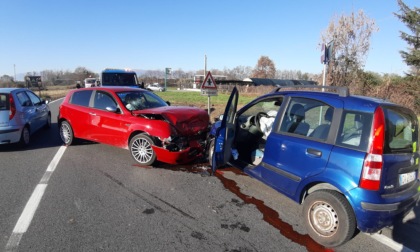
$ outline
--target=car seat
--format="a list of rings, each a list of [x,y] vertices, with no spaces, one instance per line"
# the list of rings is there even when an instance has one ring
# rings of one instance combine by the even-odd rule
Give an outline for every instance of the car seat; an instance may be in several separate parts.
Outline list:
[[[309,124],[304,121],[305,119],[305,111],[303,105],[299,104],[294,104],[291,109],[289,115],[290,113],[291,122],[289,122],[286,128],[288,133],[293,133],[306,136],[309,130],[310,126]]]
[[[333,115],[333,109],[334,108],[330,107],[326,110],[324,117],[324,119],[325,123],[320,125],[316,127],[312,133],[311,132],[310,137],[313,137],[319,139],[324,140],[327,138],[329,131]]]
[[[363,127],[362,116],[360,115],[355,115],[354,120],[354,124],[352,128],[351,128],[343,135],[342,140],[343,143],[353,145],[359,145],[362,133]],[[387,129],[391,131],[392,131],[392,127],[390,128]]]

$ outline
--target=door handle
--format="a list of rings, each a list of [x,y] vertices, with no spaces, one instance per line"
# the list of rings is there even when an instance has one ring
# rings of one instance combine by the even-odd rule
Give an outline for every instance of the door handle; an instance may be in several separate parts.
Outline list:
[[[308,148],[306,151],[306,153],[312,156],[319,157],[323,156],[322,155],[322,152],[321,151],[316,149]]]
[[[90,112],[88,113],[91,115],[96,116],[96,113]]]

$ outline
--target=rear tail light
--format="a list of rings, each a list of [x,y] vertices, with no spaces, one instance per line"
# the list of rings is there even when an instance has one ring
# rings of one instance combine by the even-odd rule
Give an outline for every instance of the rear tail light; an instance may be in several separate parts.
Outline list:
[[[364,161],[362,176],[359,184],[361,188],[369,190],[379,190],[383,164],[383,157],[382,157],[384,145],[385,131],[385,122],[383,108],[379,107],[375,110],[374,115],[372,129],[370,139],[370,145]]]
[[[13,117],[14,117],[16,113],[16,109],[14,101],[12,94],[10,94],[9,97],[9,107],[10,105],[9,114],[9,120],[13,119]]]

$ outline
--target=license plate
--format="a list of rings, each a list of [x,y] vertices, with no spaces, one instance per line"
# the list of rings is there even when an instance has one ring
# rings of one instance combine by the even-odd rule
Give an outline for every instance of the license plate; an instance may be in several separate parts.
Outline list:
[[[402,174],[399,175],[399,185],[401,186],[411,182],[415,180],[416,176],[416,172],[414,170],[413,172]]]

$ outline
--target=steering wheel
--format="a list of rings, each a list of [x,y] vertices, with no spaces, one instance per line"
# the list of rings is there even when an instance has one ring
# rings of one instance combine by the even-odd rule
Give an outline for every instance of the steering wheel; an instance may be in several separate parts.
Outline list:
[[[259,112],[254,116],[253,121],[254,125],[260,130],[261,130],[260,123],[260,119],[263,117],[269,117],[267,113],[263,112]]]

